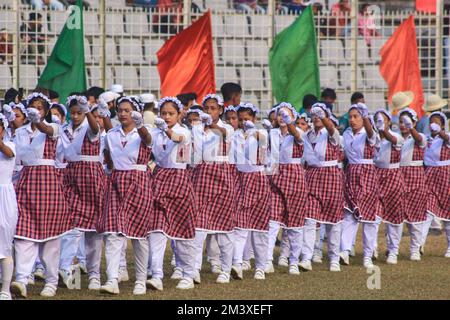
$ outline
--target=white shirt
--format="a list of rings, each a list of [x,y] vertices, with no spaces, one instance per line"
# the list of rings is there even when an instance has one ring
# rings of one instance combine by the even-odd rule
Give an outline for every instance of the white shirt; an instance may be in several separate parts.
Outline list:
[[[9,158],[4,155],[3,152],[0,152],[0,185],[8,185],[12,183],[12,178],[15,166],[15,157]],[[11,149],[15,156],[16,151],[14,143],[10,141],[4,141],[4,144]]]
[[[364,127],[354,134],[352,130],[349,126],[344,132],[343,136],[344,152],[349,164],[373,164],[373,159],[364,159],[364,152],[367,141],[370,146],[375,146],[377,139],[377,135],[374,131],[372,138],[369,138],[366,131]]]
[[[87,119],[84,120],[77,128],[73,129],[73,123],[71,122],[67,124],[62,127],[61,138],[64,150],[64,158],[70,162],[74,162],[81,161],[82,151],[82,147],[86,134],[91,142],[95,142],[99,140],[100,135],[99,131],[97,134],[93,134],[91,130]]]
[[[409,135],[405,140],[401,150],[400,166],[422,166],[423,164],[423,160],[417,160],[413,161],[413,154],[416,143],[416,142],[412,136],[413,135]],[[421,133],[418,134],[422,137],[421,143],[418,146],[422,149],[426,148],[427,142],[425,135]]]
[[[269,134],[270,138],[270,155],[271,163],[276,164],[278,163],[283,164],[301,164],[302,157],[297,158],[293,158],[293,154],[294,146],[303,145],[303,141],[295,141],[294,136],[288,133],[283,136],[279,128],[275,128],[270,130]],[[306,133],[301,130],[300,128],[296,128],[297,132],[301,135],[302,139],[305,137]]]
[[[231,163],[235,163],[238,171],[250,173],[251,172],[261,172],[265,170],[265,164],[267,164],[268,134],[266,130],[262,129],[255,129],[248,132],[254,132],[255,134],[244,133],[244,131],[240,129],[235,132],[232,149],[232,155],[233,159]],[[261,139],[259,143],[255,136],[258,131]],[[258,156],[260,156],[260,161],[258,161]]]
[[[404,143],[404,139],[400,134],[396,133],[389,129],[390,134],[396,137],[397,143],[393,147],[391,142],[384,138],[379,141],[377,145],[375,150],[374,161],[375,166],[379,168],[389,168],[398,167],[398,163],[391,163],[391,157],[392,147],[397,150],[401,150]]]
[[[204,123],[193,126],[192,130],[194,151],[194,163],[197,164],[203,161],[208,162],[221,163],[225,163],[229,162],[229,154],[223,154],[224,147],[223,143],[226,143],[226,150],[229,150],[234,132],[233,127],[225,123],[219,119],[216,125],[226,130],[226,135],[225,140],[220,131],[213,132],[212,128],[205,131]]]
[[[155,159],[156,165],[163,168],[186,169],[191,159],[191,135],[190,131],[176,123],[172,128],[172,131],[179,135],[183,135],[183,141],[178,143],[168,138],[167,134],[159,129],[152,129],[151,133],[152,137],[152,149]]]
[[[450,160],[445,160],[441,161],[441,152],[442,148],[450,148],[450,142],[444,145],[444,140],[437,135],[434,138],[430,136],[428,138],[428,146],[425,151],[424,160],[424,164],[427,166],[443,166],[450,165]],[[445,133],[449,136],[450,136],[450,133]]]
[[[329,136],[326,128],[324,127],[316,133],[314,130],[310,131],[306,136],[304,147],[304,158],[308,166],[317,167],[337,166],[338,164],[337,159],[330,161],[326,161],[326,155],[328,140],[332,145],[337,146],[339,145],[340,137],[339,133],[337,129],[335,129],[333,135]],[[315,145],[313,148],[313,143]]]
[[[137,129],[135,128],[127,134],[123,131],[122,126],[119,126],[112,129],[106,134],[105,143],[105,149],[109,151],[114,165],[114,169],[124,171],[128,170],[132,170],[135,168],[133,166],[137,164],[137,161],[139,154],[141,142],[142,141],[139,134]],[[152,146],[146,146],[150,148]]]

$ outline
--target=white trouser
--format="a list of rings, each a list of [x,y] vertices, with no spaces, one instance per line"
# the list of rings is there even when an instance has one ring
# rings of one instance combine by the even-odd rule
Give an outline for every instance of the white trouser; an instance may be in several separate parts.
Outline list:
[[[288,235],[286,229],[283,229],[282,234],[282,236],[280,246],[280,257],[288,257],[290,253],[290,247]],[[303,240],[302,238],[302,242],[303,244]]]
[[[303,243],[301,251],[302,255],[302,261],[307,261],[312,259],[315,241],[316,233],[316,221],[311,219],[306,219],[305,221],[305,225],[303,229]]]
[[[235,229],[234,234],[233,265],[242,264],[245,245],[249,237],[253,248],[254,253],[255,257],[255,265],[256,269],[260,269],[264,270],[266,265],[267,260],[268,242],[268,232],[252,231],[245,230],[239,229]]]
[[[40,259],[44,267],[46,279],[45,280],[47,284],[51,284],[57,287],[58,281],[58,271],[60,255],[60,249],[61,239],[59,238],[58,238],[44,242],[35,242],[27,240],[15,239],[15,254],[16,276],[16,281],[20,282],[26,285],[28,283],[28,279],[33,269],[34,263],[39,254],[40,255]]]
[[[327,243],[328,255],[330,262],[339,262],[340,247],[341,235],[341,223],[336,223],[338,224],[324,224],[325,226],[325,231],[327,239]]]
[[[233,256],[233,238],[231,233],[215,233],[217,234],[212,234],[219,248],[220,256],[220,264],[223,272],[229,273],[231,271],[231,267]],[[195,269],[199,271],[201,270],[203,255],[203,244],[207,236],[206,232],[197,230],[195,237],[195,250],[196,248],[195,257]]]
[[[161,232],[153,232],[149,234],[150,252],[151,256],[149,259],[149,264],[151,260],[151,265],[148,267],[151,271],[152,278],[156,278],[163,279],[164,274],[163,273],[163,268],[164,256],[167,243],[167,237]]]
[[[303,229],[287,229],[286,232],[287,237],[289,242],[287,247],[289,250],[289,264],[292,265],[298,265],[303,243]]]
[[[118,279],[119,273],[121,254],[124,244],[127,240],[127,238],[118,234],[109,234],[105,236],[105,249],[106,267],[107,279],[109,280]],[[149,249],[148,240],[146,239],[132,239],[135,262],[135,275],[136,281],[146,281],[147,277],[147,270]]]
[[[86,249],[85,244],[86,246],[85,239],[85,232],[82,233],[80,241],[76,255],[79,262],[79,263],[83,263],[86,264]],[[88,231],[91,232],[95,232],[93,231]]]
[[[449,249],[450,247],[450,221],[444,221],[444,226],[446,234],[448,246]]]
[[[341,250],[343,253],[345,251],[350,252],[351,251],[358,228],[359,223],[350,212],[344,212],[344,219],[341,224]],[[363,226],[363,253],[364,257],[372,257],[374,251],[377,246],[377,237],[379,226],[382,220],[378,216],[375,222],[360,222]]]
[[[399,225],[395,225],[388,223],[386,223],[386,233],[387,247],[388,253],[398,255],[400,243],[402,236],[403,224]]]
[[[319,229],[316,230],[316,239],[314,249],[314,253],[320,256],[321,257],[323,257],[323,242],[325,237],[326,229],[324,224],[321,224]]]
[[[128,241],[124,241],[123,244],[123,246],[121,250],[120,261],[119,263],[120,269],[127,269],[127,258],[126,260],[127,251]]]
[[[426,221],[422,224],[422,235],[421,244],[422,246],[425,245],[426,241],[429,231],[432,221],[433,223],[434,217],[434,216],[429,213],[427,213],[427,217]]]
[[[220,266],[221,263],[220,258],[220,250],[219,246],[217,242],[217,237],[215,237],[211,234],[209,234],[206,238],[206,249],[207,261],[213,266]]]
[[[407,223],[407,225],[409,229],[411,239],[410,240],[410,253],[419,252],[423,237],[423,228],[424,230],[423,224],[426,222],[421,222],[423,223],[415,223],[413,224]]]
[[[268,252],[267,256],[268,262],[273,261],[273,255],[276,242],[280,227],[280,223],[275,221],[270,221],[269,223],[268,242]]]
[[[73,261],[77,253],[82,236],[83,232],[77,229],[73,229],[61,237],[61,250],[59,266],[59,270],[69,271],[72,269]]]
[[[96,232],[92,231],[84,232],[84,241],[81,242],[86,244],[85,245],[86,265],[87,271],[90,279],[95,278],[100,279],[100,271],[102,252],[103,239],[103,235],[101,235]]]
[[[183,271],[183,277],[192,279],[196,276],[195,263],[195,243],[194,239],[190,239],[186,240],[175,240],[174,243],[176,258],[177,264]]]
[[[251,239],[251,237],[248,237],[244,247],[243,258],[244,261],[249,261],[255,257],[254,254],[254,250],[252,246]]]

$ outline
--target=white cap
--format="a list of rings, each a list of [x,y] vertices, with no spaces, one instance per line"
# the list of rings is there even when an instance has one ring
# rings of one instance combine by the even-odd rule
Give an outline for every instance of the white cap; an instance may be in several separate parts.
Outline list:
[[[156,98],[154,94],[149,93],[147,94],[141,94],[139,97],[140,102],[145,104],[149,103],[153,103],[156,102]]]
[[[124,89],[123,91],[123,86],[120,84],[114,84],[112,85],[111,86],[110,91],[117,93],[123,93]]]
[[[103,93],[99,96],[99,99],[103,99],[106,103],[108,103],[115,100],[121,96],[117,93],[111,91],[107,91]]]

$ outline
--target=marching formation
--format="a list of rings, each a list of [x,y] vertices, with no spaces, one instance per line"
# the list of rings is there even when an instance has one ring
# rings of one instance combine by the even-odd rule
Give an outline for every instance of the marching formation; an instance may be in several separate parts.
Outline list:
[[[228,83],[222,87],[222,96],[208,93],[197,106],[194,96],[182,101],[176,97],[164,97],[155,105],[154,96],[149,94],[133,97],[109,90],[91,98],[87,93],[73,93],[64,105],[50,101],[47,90],[38,90],[27,97],[26,102],[13,102],[3,105],[0,117],[0,234],[1,300],[11,300],[11,292],[18,297],[27,297],[27,288],[37,277],[46,280],[41,296],[55,297],[59,278],[70,288],[74,275],[75,263],[89,276],[89,289],[111,294],[119,294],[119,283],[129,279],[125,258],[128,241],[132,244],[135,264],[134,295],[146,294],[147,289],[163,290],[163,263],[168,241],[173,253],[171,278],[179,281],[176,289],[191,289],[200,282],[205,243],[207,259],[220,285],[243,279],[243,271],[254,270],[254,279],[264,280],[267,273],[274,272],[273,253],[278,234],[282,236],[278,265],[287,267],[292,276],[312,270],[313,262],[321,262],[322,242],[326,239],[331,273],[350,263],[359,224],[362,228],[363,266],[372,269],[377,255],[378,231],[381,221],[386,224],[387,263],[396,265],[404,223],[411,234],[410,259],[418,262],[433,218],[443,222],[449,247],[444,257],[450,257],[450,136],[446,114],[436,111],[429,114],[429,136],[416,131],[417,113],[405,105],[398,114],[399,133],[391,129],[392,114],[383,108],[371,115],[364,102],[355,102],[348,110],[349,127],[340,136],[339,121],[325,102],[314,101],[309,111],[300,115],[290,103],[282,102],[270,109],[265,120],[255,105],[240,102],[241,90],[238,84]],[[106,263],[106,277],[102,286],[100,266],[104,249]]]

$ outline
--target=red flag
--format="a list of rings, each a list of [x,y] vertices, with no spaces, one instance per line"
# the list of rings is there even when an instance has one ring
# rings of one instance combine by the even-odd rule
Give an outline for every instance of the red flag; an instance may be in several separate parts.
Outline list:
[[[416,0],[416,10],[419,11],[431,13],[436,13],[437,9],[437,0]]]
[[[163,96],[174,96],[181,93],[194,92],[201,98],[207,94],[212,93],[216,91],[215,80],[211,20],[211,13],[208,11],[189,27],[180,32],[180,33],[169,39],[157,53],[158,61],[158,69],[161,81],[161,92]]]
[[[422,107],[424,103],[424,99],[418,53],[414,20],[415,17],[411,16],[401,24],[387,41],[380,51],[381,58],[380,67],[380,72],[384,79],[388,85],[388,100],[390,104],[392,97],[396,92],[403,91],[412,91],[415,96],[413,101],[410,106],[416,111],[420,118],[423,113]]]

